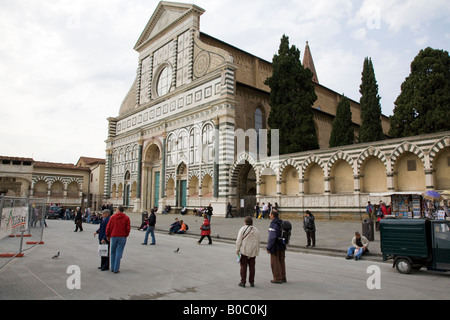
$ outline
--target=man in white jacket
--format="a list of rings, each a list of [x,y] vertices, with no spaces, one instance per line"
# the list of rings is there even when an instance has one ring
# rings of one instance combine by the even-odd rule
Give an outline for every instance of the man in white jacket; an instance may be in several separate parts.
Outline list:
[[[249,269],[249,282],[251,287],[254,287],[255,269],[255,264],[256,258],[259,254],[260,247],[259,232],[257,228],[253,226],[253,218],[249,216],[244,219],[244,225],[239,231],[238,236],[236,242],[236,252],[239,258],[241,280],[238,286],[245,287],[247,275],[247,265]]]

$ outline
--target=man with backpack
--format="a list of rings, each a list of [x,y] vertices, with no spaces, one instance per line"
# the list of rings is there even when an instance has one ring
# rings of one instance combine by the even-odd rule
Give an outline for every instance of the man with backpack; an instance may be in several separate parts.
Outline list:
[[[286,237],[282,237],[282,220],[280,220],[278,216],[278,212],[271,211],[270,215],[271,223],[268,232],[268,236],[267,251],[270,255],[270,260],[273,277],[272,283],[282,284],[282,283],[286,282],[285,254],[286,246]]]

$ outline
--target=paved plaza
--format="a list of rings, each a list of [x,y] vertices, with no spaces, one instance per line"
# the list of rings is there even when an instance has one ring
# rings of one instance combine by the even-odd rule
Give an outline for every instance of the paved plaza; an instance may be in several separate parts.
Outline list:
[[[98,270],[100,259],[97,254],[98,241],[94,234],[99,225],[83,224],[84,232],[74,232],[74,221],[50,220],[44,234],[44,243],[26,251],[24,257],[13,259],[0,269],[0,300],[26,299],[35,300],[177,300],[195,301],[224,300],[231,301],[244,300],[261,301],[266,300],[329,299],[394,299],[401,297],[411,299],[446,299],[450,282],[449,275],[422,271],[409,275],[398,274],[391,263],[383,262],[377,251],[377,240],[371,243],[372,254],[358,261],[343,259],[354,230],[361,230],[361,222],[317,221],[317,247],[308,251],[304,247],[306,239],[299,221],[294,221],[293,243],[286,255],[287,271],[287,283],[280,285],[269,283],[272,278],[268,254],[264,250],[264,242],[256,264],[255,287],[238,288],[239,272],[233,243],[237,232],[243,224],[243,218],[226,219],[212,216],[213,245],[208,245],[206,240],[201,245],[197,244],[201,218],[190,215],[183,218],[190,226],[189,235],[168,235],[168,227],[177,215],[157,215],[156,246],[143,246],[144,232],[136,230],[142,216],[131,214],[133,229],[128,238],[119,274]],[[381,290],[369,290],[367,286],[368,272],[370,266],[378,266],[382,275]],[[256,220],[255,225],[260,231],[262,243],[266,240],[269,220]],[[51,259],[58,251],[61,255],[56,259]],[[17,240],[2,239],[2,243]]]

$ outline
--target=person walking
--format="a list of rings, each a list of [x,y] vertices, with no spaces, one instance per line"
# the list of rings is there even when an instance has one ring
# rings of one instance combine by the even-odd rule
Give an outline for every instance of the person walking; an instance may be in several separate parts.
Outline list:
[[[268,240],[266,249],[270,256],[270,260],[273,277],[272,283],[280,284],[286,282],[285,254],[286,246],[279,238],[281,237],[281,221],[278,216],[278,212],[271,212],[269,216],[271,220],[270,226],[268,230]]]
[[[233,218],[232,210],[232,206],[230,202],[228,202],[227,205],[227,209],[226,218],[231,217],[229,218]]]
[[[257,218],[258,220],[260,212],[259,202],[257,202],[254,208],[255,212],[255,218]]]
[[[78,208],[77,206],[76,210],[75,223],[76,227],[74,232],[77,232],[78,230],[83,231],[82,224],[82,214],[79,206]]]
[[[213,214],[213,207],[212,209],[211,202],[208,207],[206,209],[207,219],[208,217],[209,222],[211,222],[211,217]]]
[[[99,268],[102,272],[103,271],[109,270],[110,247],[110,243],[107,239],[106,232],[106,228],[108,224],[110,217],[110,210],[105,208],[102,212],[102,220],[100,224],[99,228],[94,234],[94,236],[98,234],[99,245],[100,244],[107,244],[108,246],[108,256],[104,257],[102,255],[101,259],[101,263]]]
[[[198,244],[202,244],[201,243],[206,236],[210,242],[207,244],[211,245],[212,244],[212,240],[210,235],[211,233],[210,222],[207,214],[204,214],[203,216],[204,220],[200,228],[201,230],[201,236],[198,242]]]
[[[316,241],[315,234],[316,229],[315,226],[315,219],[312,213],[308,210],[306,210],[303,220],[303,228],[306,233],[307,241],[307,247],[311,247],[309,246],[315,247],[315,239]]]
[[[152,241],[150,245],[156,245],[154,232],[156,221],[156,216],[154,212],[154,209],[151,209],[151,213],[148,219],[148,226],[145,235],[144,241],[142,244],[147,246],[148,240],[149,233],[151,235]]]
[[[247,275],[247,266],[249,270],[249,282],[251,287],[254,287],[255,275],[255,266],[256,258],[259,254],[259,230],[253,226],[253,221],[252,217],[248,216],[244,220],[244,226],[239,230],[238,235],[236,242],[236,254],[240,257],[239,261],[240,265],[240,272],[241,280],[238,285],[242,287],[245,287]]]
[[[121,206],[119,206],[117,211],[110,219],[106,229],[107,238],[111,243],[110,247],[111,253],[110,252],[111,260],[111,272],[118,273],[120,269],[120,264],[123,253],[126,243],[127,238],[130,232],[130,220],[128,216],[123,213],[124,208]]]

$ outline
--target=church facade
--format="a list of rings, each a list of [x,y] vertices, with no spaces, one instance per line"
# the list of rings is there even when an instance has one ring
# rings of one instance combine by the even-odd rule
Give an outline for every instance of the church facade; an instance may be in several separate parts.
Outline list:
[[[443,160],[448,152],[448,133],[427,137],[422,144],[421,138],[399,141],[389,140],[369,145],[353,145],[336,149],[328,149],[328,142],[340,95],[319,84],[308,42],[305,49],[303,64],[314,73],[313,81],[318,99],[312,107],[321,150],[284,156],[266,157],[263,148],[269,112],[269,88],[263,83],[272,73],[272,64],[200,31],[200,17],[205,11],[194,5],[168,2],[159,3],[134,48],[139,54],[138,66],[135,81],[120,107],[118,116],[108,118],[109,123],[106,153],[104,192],[106,202],[123,205],[137,213],[154,207],[163,208],[167,205],[177,209],[184,207],[191,209],[212,204],[215,215],[225,215],[226,205],[229,201],[240,215],[248,214],[256,202],[277,202],[284,212],[300,212],[305,208],[335,214],[346,212],[359,213],[372,192],[409,188],[411,184],[399,178],[399,161],[417,160],[419,165],[415,168],[425,175],[416,188],[433,188],[433,162],[428,159],[429,150],[435,150],[434,156]],[[356,133],[361,123],[359,103],[351,101],[352,117]],[[382,124],[385,134],[389,129],[389,119],[382,115]]]

